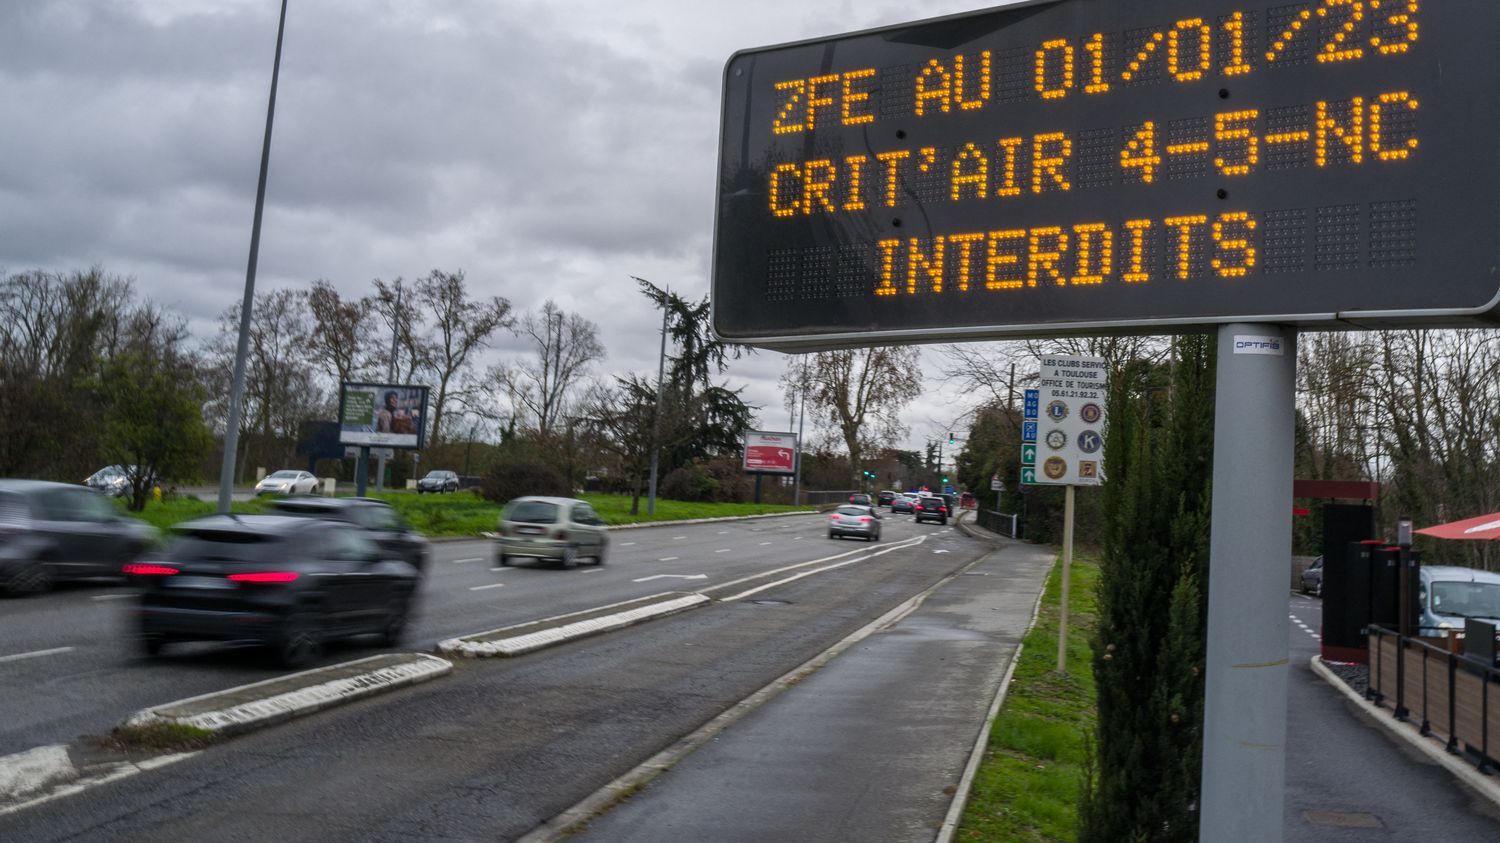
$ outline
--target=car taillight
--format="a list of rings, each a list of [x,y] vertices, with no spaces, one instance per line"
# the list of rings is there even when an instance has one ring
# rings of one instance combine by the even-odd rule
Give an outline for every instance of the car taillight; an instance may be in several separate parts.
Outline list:
[[[129,563],[122,566],[122,573],[127,575],[146,576],[165,576],[179,574],[179,569],[165,565],[149,563]]]
[[[833,522],[837,522],[841,519],[840,518],[837,514],[830,516],[830,520]]]
[[[228,575],[229,580],[235,582],[267,584],[289,583],[299,578],[298,572],[282,571],[272,571],[270,572],[236,573]]]
[[[867,517],[860,517],[859,521],[863,524],[867,524],[871,522],[871,518]]]
[[[944,514],[948,513],[946,507],[939,507],[939,512]]]

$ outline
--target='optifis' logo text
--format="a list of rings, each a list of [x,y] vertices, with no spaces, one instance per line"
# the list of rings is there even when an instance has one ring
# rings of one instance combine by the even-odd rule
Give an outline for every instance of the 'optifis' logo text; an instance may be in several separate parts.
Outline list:
[[[1259,336],[1238,335],[1234,336],[1234,354],[1255,354],[1280,356],[1284,355],[1284,346],[1282,338],[1278,336]]]

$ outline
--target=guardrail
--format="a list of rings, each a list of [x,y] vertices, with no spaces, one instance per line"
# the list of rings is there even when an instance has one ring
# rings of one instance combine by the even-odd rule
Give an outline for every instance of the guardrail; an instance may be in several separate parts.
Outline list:
[[[977,513],[977,522],[979,526],[990,531],[1014,539],[1021,539],[1020,532],[1021,528],[1018,515],[1013,513],[1003,513],[991,510],[979,509]]]
[[[1437,639],[1443,647],[1419,638],[1404,637],[1387,627],[1373,626],[1367,628],[1370,647],[1370,680],[1366,695],[1378,706],[1390,699],[1394,716],[1399,720],[1420,719],[1419,733],[1444,738],[1449,753],[1470,755],[1481,773],[1489,774],[1499,762],[1492,753],[1491,735],[1500,737],[1500,705],[1492,705],[1493,686],[1500,686],[1500,669],[1478,658],[1452,651],[1452,638]]]

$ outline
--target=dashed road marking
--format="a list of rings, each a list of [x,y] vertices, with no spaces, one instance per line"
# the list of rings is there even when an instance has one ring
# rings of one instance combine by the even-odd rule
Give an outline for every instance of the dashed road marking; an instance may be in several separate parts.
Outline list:
[[[729,531],[725,530],[720,530],[722,531],[718,531],[718,535],[724,535],[728,534]]]
[[[730,549],[726,548],[722,549],[715,550],[715,553],[723,553],[730,552]]]
[[[470,587],[469,591],[476,591],[492,589],[504,587],[504,583],[495,583],[492,584]]]
[[[671,556],[673,557],[668,557],[660,558],[658,561],[662,562],[677,561],[680,557]]]
[[[106,601],[122,599],[126,599],[136,596],[132,593],[117,593],[113,594],[96,595],[91,597],[92,600],[97,601]]]
[[[596,567],[585,570],[580,573],[584,574],[591,574],[604,573],[603,569]]]
[[[640,583],[665,578],[672,578],[688,580],[708,579],[706,574],[687,575],[677,574],[659,574],[631,580],[635,583]]]
[[[634,546],[638,543],[634,542],[625,542],[620,544],[621,547],[627,547]]]
[[[761,542],[760,541],[759,546],[767,546],[771,544],[771,542]]]
[[[452,560],[452,564],[466,564],[483,561],[482,558],[475,557],[473,558],[467,558]]]
[[[65,653],[75,649],[70,646],[27,652],[5,656],[0,656],[0,663],[4,663],[48,656]]]
[[[686,536],[675,536],[671,538],[674,540],[682,540],[686,538]]]

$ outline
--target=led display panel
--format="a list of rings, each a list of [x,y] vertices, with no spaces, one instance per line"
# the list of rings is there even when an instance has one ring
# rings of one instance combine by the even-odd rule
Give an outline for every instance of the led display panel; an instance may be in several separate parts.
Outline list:
[[[1496,324],[1500,254],[1500,86],[1495,85],[1500,3],[1486,0],[1058,0],[1032,3],[735,54],[725,68],[712,292],[715,330],[725,339],[788,350],[863,344],[1098,333],[1164,333],[1239,320],[1334,329],[1402,325],[1457,326]]]

